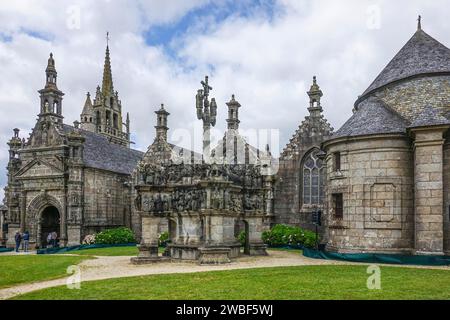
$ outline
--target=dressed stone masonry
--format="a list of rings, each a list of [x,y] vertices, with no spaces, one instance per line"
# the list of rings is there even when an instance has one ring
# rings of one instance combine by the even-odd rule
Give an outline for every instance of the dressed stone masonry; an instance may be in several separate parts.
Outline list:
[[[57,88],[57,75],[54,57],[50,54],[46,71],[46,81],[44,89],[40,90],[40,110],[36,124],[28,139],[20,138],[18,129],[14,129],[14,134],[9,143],[8,184],[5,190],[5,201],[8,208],[7,214],[3,217],[6,228],[7,245],[13,246],[15,232],[28,230],[30,234],[30,245],[37,247],[46,246],[47,233],[54,231],[58,233],[61,245],[79,245],[85,236],[105,229],[121,226],[132,227],[132,197],[131,174],[144,153],[129,148],[129,119],[122,125],[121,103],[118,99],[118,93],[113,91],[109,48],[107,46],[102,89],[98,88],[93,106],[88,93],[81,117],[81,122],[75,121],[73,127],[64,123],[62,103],[64,94]]]
[[[448,171],[450,167],[449,119],[450,101],[450,50],[423,31],[420,22],[417,31],[356,102],[353,116],[329,139],[322,144],[327,154],[326,230],[323,239],[329,250],[344,252],[374,252],[424,254],[450,254],[449,210],[450,206],[449,190],[450,178]],[[340,167],[338,171],[332,167],[339,156]]]
[[[279,168],[275,190],[275,212],[274,223],[280,223],[300,226],[312,229],[311,216],[314,211],[323,209],[323,201],[325,194],[325,181],[326,171],[325,164],[319,155],[321,143],[332,135],[333,129],[324,117],[321,99],[323,95],[322,91],[317,83],[316,77],[314,77],[312,86],[308,92],[310,103],[308,108],[309,114],[301,124],[280,156],[279,163]]]

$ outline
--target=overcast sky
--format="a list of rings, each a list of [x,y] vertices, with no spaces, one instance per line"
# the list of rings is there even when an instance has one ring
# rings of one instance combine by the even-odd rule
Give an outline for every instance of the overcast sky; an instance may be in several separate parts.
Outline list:
[[[119,94],[124,112],[130,112],[132,137],[135,142],[134,148],[145,150],[154,138],[154,112],[162,102],[170,113],[169,124],[172,133],[179,129],[190,129],[201,126],[195,115],[195,94],[204,76],[208,73],[219,108],[216,129],[225,129],[226,103],[234,92],[241,105],[241,128],[279,129],[281,150],[307,114],[308,98],[306,94],[315,74],[324,93],[323,102],[324,114],[336,130],[350,117],[354,101],[370,84],[382,69],[416,31],[418,14],[422,14],[424,30],[447,46],[450,45],[450,20],[448,16],[448,0],[419,1],[409,0],[383,1],[344,0],[340,1],[270,0],[209,1],[205,0],[58,0],[0,0],[0,186],[6,182],[7,144],[14,127],[21,128],[21,137],[27,137],[39,111],[38,90],[44,87],[44,73],[49,53],[53,52],[58,73],[58,86],[65,94],[63,113],[66,123],[71,124],[78,119],[88,90],[92,93],[101,81],[106,42],[106,31],[110,31],[110,45],[114,85]]]

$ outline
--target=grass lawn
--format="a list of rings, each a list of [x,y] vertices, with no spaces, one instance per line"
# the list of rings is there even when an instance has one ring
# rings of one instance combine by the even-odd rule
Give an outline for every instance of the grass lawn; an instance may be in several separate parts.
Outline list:
[[[63,254],[77,255],[96,256],[137,256],[138,252],[138,248],[135,246],[128,246],[124,247],[118,247],[102,248],[98,248],[79,250],[70,251],[62,253]],[[160,250],[161,252],[161,247]]]
[[[25,283],[29,283],[63,277],[67,275],[66,271],[68,266],[76,264],[90,257],[64,256],[38,255],[17,255],[19,256],[8,255],[0,256],[0,288],[3,288]]]
[[[106,280],[82,283],[79,290],[69,290],[65,286],[46,289],[15,297],[19,299],[153,299],[283,299],[427,299],[450,299],[450,270],[433,270],[395,267],[381,267],[381,290],[369,290],[366,286],[366,281],[369,276],[366,272],[367,266],[313,266],[269,268],[208,272],[185,274],[158,275]]]

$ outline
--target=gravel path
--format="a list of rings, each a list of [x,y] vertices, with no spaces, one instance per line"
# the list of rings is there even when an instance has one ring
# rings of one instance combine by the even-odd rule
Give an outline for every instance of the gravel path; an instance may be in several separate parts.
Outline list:
[[[318,265],[330,265],[345,264],[345,262],[332,261],[311,259],[297,253],[285,251],[270,251],[268,256],[260,256],[254,257],[244,256],[228,264],[220,265],[198,265],[194,263],[180,262],[164,262],[146,265],[134,265],[130,263],[130,257],[121,256],[115,257],[97,256],[96,259],[85,260],[78,265],[81,270],[81,281],[105,280],[105,279],[147,275],[200,272],[225,270],[272,267],[293,266]],[[24,284],[4,289],[0,289],[0,300],[8,299],[18,295],[38,290],[62,285],[66,285],[67,278],[45,281],[29,284]]]

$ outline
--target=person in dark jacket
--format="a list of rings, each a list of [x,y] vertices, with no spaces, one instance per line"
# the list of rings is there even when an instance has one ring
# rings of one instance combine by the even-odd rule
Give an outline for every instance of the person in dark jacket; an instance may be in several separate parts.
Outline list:
[[[18,252],[19,252],[20,245],[21,243],[22,237],[19,231],[17,231],[15,235],[15,242],[16,246],[15,251]]]
[[[28,252],[29,248],[29,240],[30,236],[28,231],[24,231],[26,232],[24,233],[22,238],[23,242],[23,248],[24,252]]]

